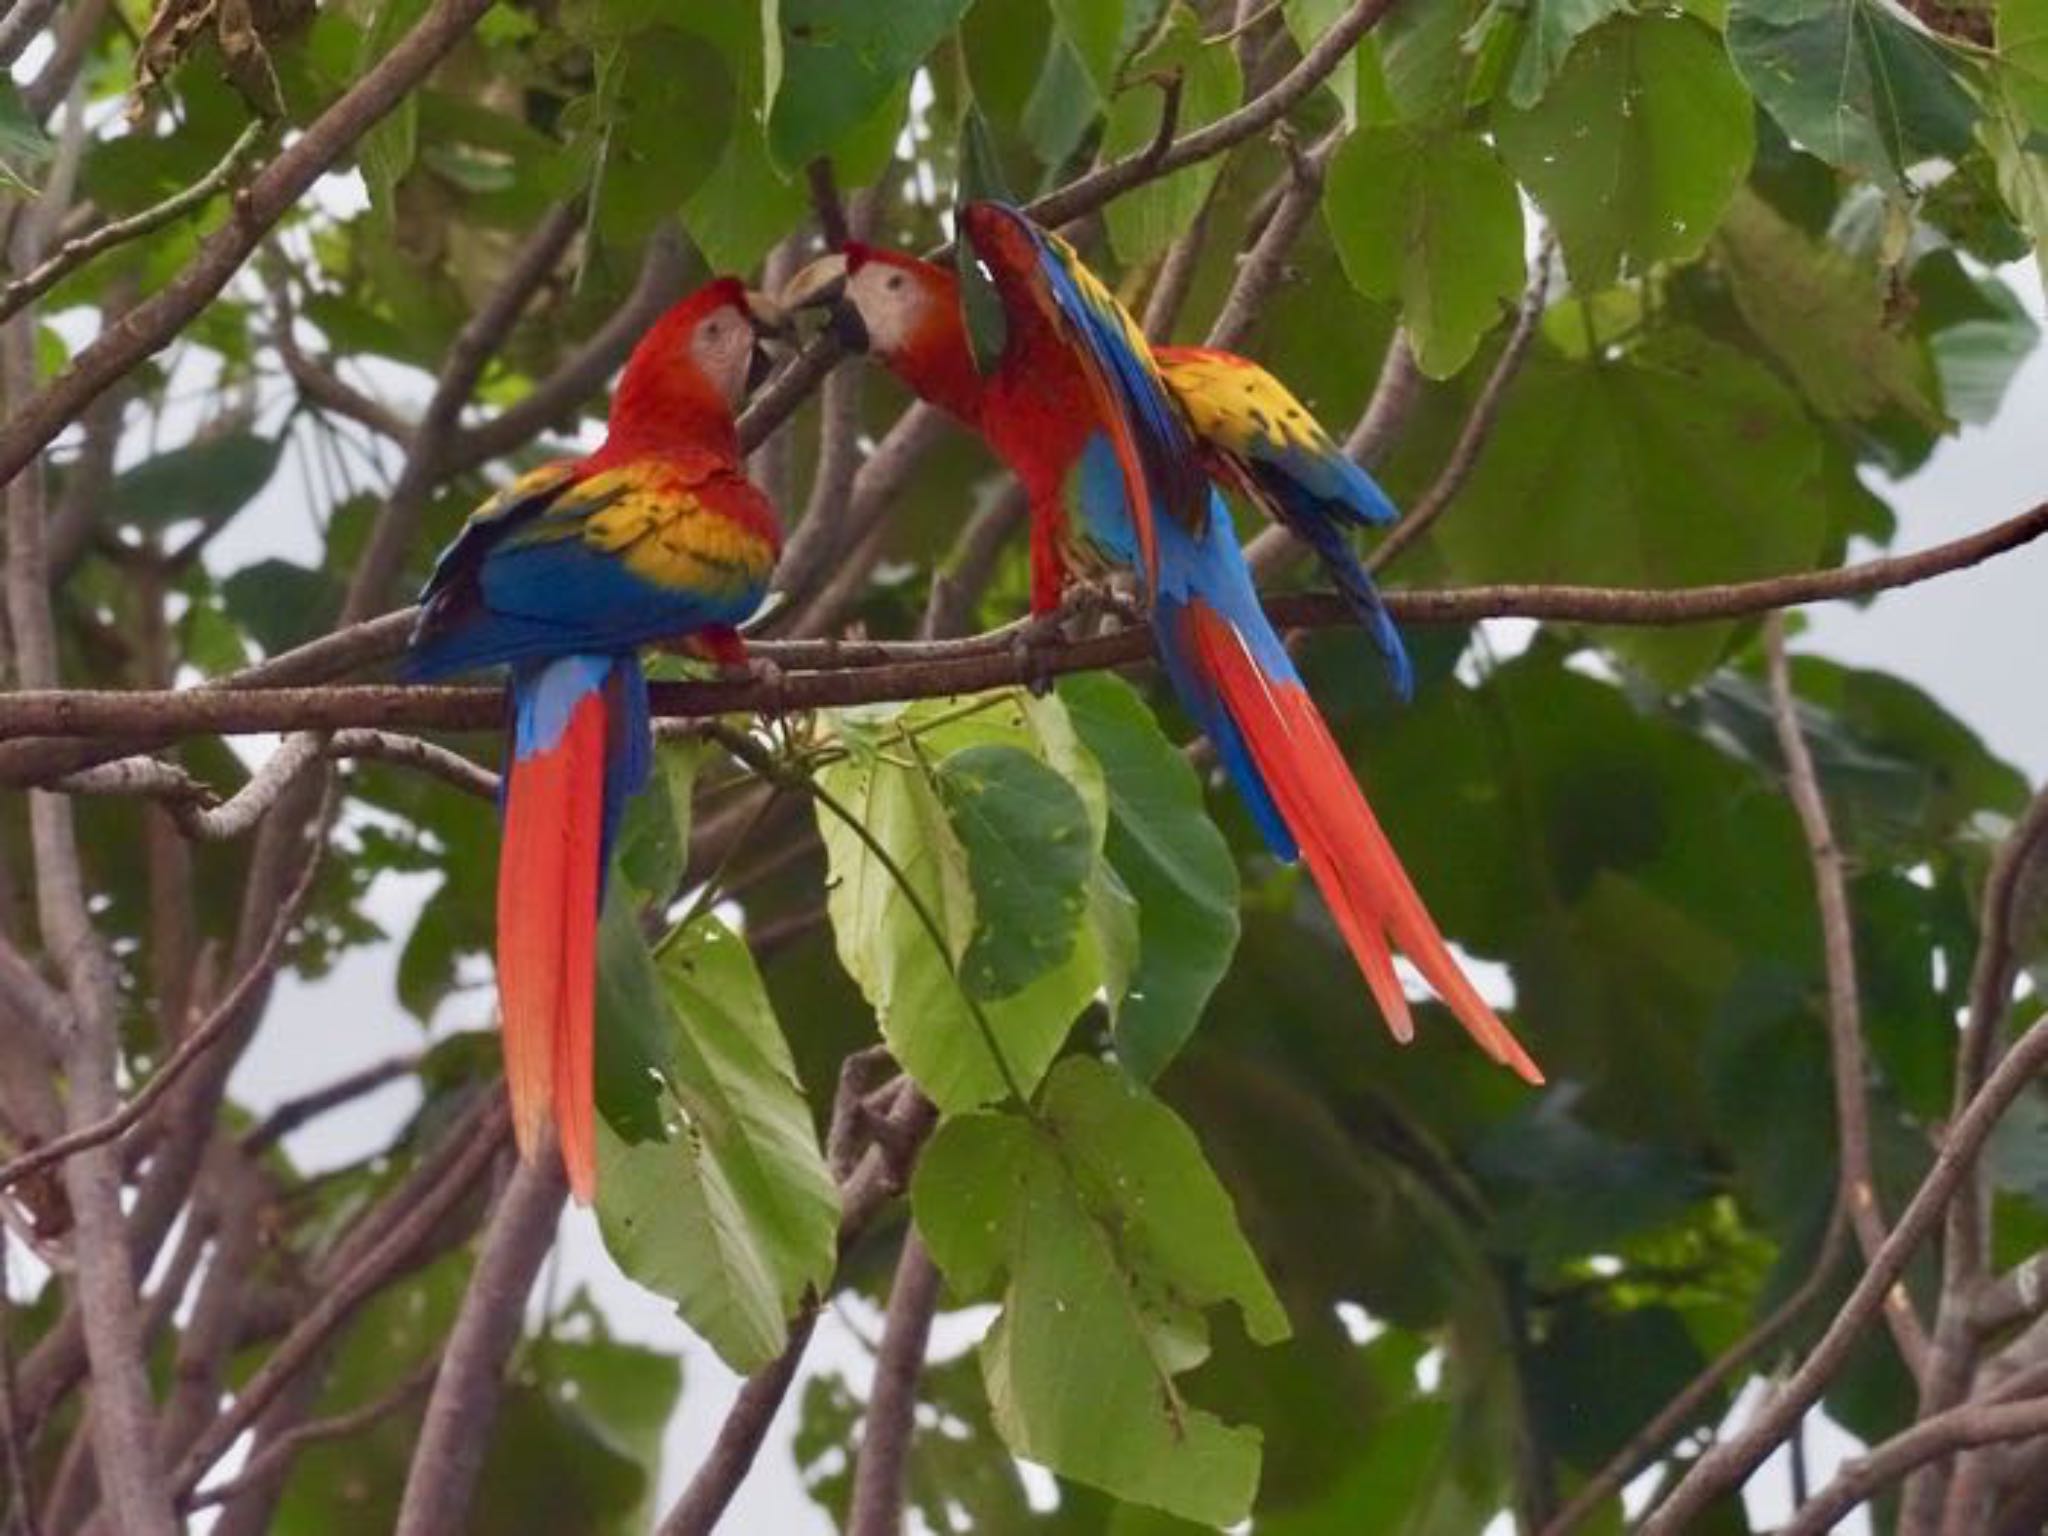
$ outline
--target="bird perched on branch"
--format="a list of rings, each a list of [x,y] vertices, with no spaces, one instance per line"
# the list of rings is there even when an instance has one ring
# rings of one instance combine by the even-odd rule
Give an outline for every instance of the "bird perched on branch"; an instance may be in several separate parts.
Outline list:
[[[841,340],[874,354],[919,394],[978,430],[1025,484],[1032,508],[1035,608],[1057,605],[1059,583],[1071,573],[1134,570],[1150,603],[1154,642],[1177,695],[1206,733],[1275,855],[1305,860],[1394,1035],[1406,1041],[1414,1029],[1392,954],[1403,951],[1482,1048],[1533,1083],[1542,1074],[1463,973],[1403,869],[1262,608],[1214,477],[1242,489],[1303,536],[1334,569],[1402,681],[1408,673],[1399,640],[1341,532],[1344,521],[1386,522],[1393,510],[1363,472],[1348,464],[1287,390],[1246,360],[1193,350],[1156,358],[1134,322],[1067,244],[1003,203],[971,202],[962,210],[962,236],[973,259],[965,279],[902,254],[855,245],[800,272],[780,297],[786,307],[829,305]]]
[[[552,1123],[572,1192],[585,1203],[595,1194],[594,995],[596,932],[607,862],[626,801],[645,783],[653,759],[649,705],[637,649],[657,643],[727,665],[745,664],[738,628],[764,596],[782,541],[774,508],[746,476],[733,413],[768,368],[767,339],[782,330],[780,312],[733,277],[711,281],[658,319],[630,355],[615,391],[604,443],[587,457],[544,465],[522,475],[479,507],[440,557],[425,591],[407,662],[408,675],[426,679],[503,663],[512,669],[497,915],[497,965],[506,1075],[521,1154],[536,1157]]]
[[[1056,437],[1040,452],[1034,439],[1041,424],[1030,387],[1007,399],[1001,373],[985,380],[976,366],[956,275],[942,266],[899,252],[852,242],[801,270],[777,298],[784,308],[832,306],[835,327],[852,350],[871,352],[921,396],[981,432],[1010,464],[1030,495],[1032,610],[1042,616],[1058,611],[1078,558],[1067,477],[1078,449]],[[1200,463],[1214,482],[1243,495],[1312,549],[1380,650],[1396,692],[1405,700],[1412,692],[1412,667],[1399,635],[1349,538],[1349,530],[1393,523],[1397,510],[1368,473],[1347,456],[1294,394],[1258,362],[1213,348],[1161,346],[1151,352],[1159,374],[1193,432]]]

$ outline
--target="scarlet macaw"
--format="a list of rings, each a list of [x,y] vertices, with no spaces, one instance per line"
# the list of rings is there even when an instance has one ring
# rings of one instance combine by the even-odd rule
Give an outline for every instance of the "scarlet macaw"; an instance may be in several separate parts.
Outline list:
[[[1246,360],[1188,350],[1157,361],[1134,322],[1067,245],[1003,204],[981,202],[963,208],[962,231],[1002,306],[1001,353],[985,374],[976,367],[958,286],[949,272],[906,256],[856,246],[799,274],[782,296],[786,304],[831,302],[841,339],[875,354],[916,392],[980,431],[1028,490],[1034,522],[1034,608],[1045,604],[1040,579],[1066,570],[1135,569],[1151,604],[1154,641],[1179,698],[1208,735],[1276,857],[1305,859],[1394,1035],[1405,1042],[1414,1028],[1391,952],[1405,952],[1483,1050],[1534,1083],[1542,1074],[1464,975],[1399,862],[1261,606],[1214,478],[1240,487],[1309,540],[1365,615],[1400,678],[1406,669],[1398,639],[1338,529],[1338,520],[1386,522],[1393,508],[1272,377]],[[1258,415],[1232,408],[1232,383],[1258,403]]]
[[[437,560],[411,641],[407,673],[425,679],[502,663],[512,668],[497,910],[497,967],[506,1075],[518,1145],[531,1160],[552,1121],[572,1192],[587,1203],[595,1192],[594,995],[596,930],[606,865],[627,799],[645,784],[653,760],[648,695],[636,648],[655,643],[682,646],[721,664],[745,662],[737,627],[761,602],[781,544],[774,508],[746,477],[733,413],[767,365],[762,336],[778,327],[774,308],[730,276],[709,283],[662,315],[633,350],[615,390],[605,441],[590,455],[529,470],[480,506]]]
[[[1398,695],[1405,699],[1412,693],[1412,669],[1404,645],[1346,534],[1349,528],[1391,524],[1398,512],[1370,475],[1346,455],[1290,390],[1257,362],[1212,348],[1161,346],[1152,354],[1169,394],[1177,401],[1195,435],[1200,459],[1212,480],[1245,496],[1311,548],[1376,642]],[[992,420],[984,415],[1004,393],[996,380],[985,384],[975,367],[953,271],[899,252],[852,242],[801,271],[779,297],[785,308],[835,302],[835,324],[853,350],[871,351],[917,393],[982,433],[1008,461],[1031,497],[1032,612],[1047,615],[1058,608],[1075,562],[1066,478],[1075,454],[1067,444],[1048,452],[1014,455],[1001,445],[1029,437],[1035,413],[1009,400]]]

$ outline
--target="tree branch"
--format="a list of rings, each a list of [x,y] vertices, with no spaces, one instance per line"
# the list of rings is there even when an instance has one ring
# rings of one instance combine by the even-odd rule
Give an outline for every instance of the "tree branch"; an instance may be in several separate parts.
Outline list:
[[[0,483],[14,478],[99,394],[169,342],[223,289],[269,229],[372,125],[393,109],[468,32],[493,0],[438,0],[424,18],[246,186],[227,225],[206,239],[175,279],[127,314],[118,325],[95,340],[50,384],[12,409],[0,431]]]
[[[437,1536],[466,1529],[470,1503],[488,1450],[508,1360],[521,1334],[526,1299],[541,1265],[553,1245],[567,1190],[559,1156],[546,1154],[518,1164],[498,1204],[448,1341],[412,1460],[395,1530],[398,1536]]]
[[[404,1053],[374,1064],[309,1093],[279,1104],[265,1119],[242,1137],[241,1148],[245,1156],[255,1158],[311,1120],[416,1072],[422,1059],[418,1053]]]
[[[655,714],[670,718],[699,718],[740,711],[776,712],[966,693],[1023,684],[1035,676],[1130,665],[1150,654],[1149,631],[1141,625],[1081,640],[1050,642],[1030,658],[1019,657],[1005,635],[961,641],[884,643],[820,641],[760,643],[754,649],[777,664],[810,662],[828,670],[787,669],[780,677],[655,685]],[[0,696],[0,735],[51,737],[176,737],[350,727],[485,729],[502,723],[502,693],[498,689],[391,685],[323,688],[197,688],[159,693],[35,690]],[[1908,586],[1977,564],[2048,534],[2048,503],[1973,535],[1909,555],[1740,583],[1664,590],[1509,585],[1388,593],[1387,608],[1405,622],[1465,623],[1485,617],[1522,617],[1605,625],[1659,626],[1733,618]],[[1282,628],[1333,627],[1356,622],[1341,599],[1327,593],[1280,597],[1266,606]],[[8,762],[0,782],[18,782],[16,762]]]
[[[1736,1373],[1776,1345],[1798,1322],[1826,1290],[1841,1259],[1848,1234],[1848,1213],[1838,1198],[1811,1270],[1797,1288],[1770,1314],[1702,1370],[1573,1495],[1542,1528],[1538,1536],[1567,1536],[1588,1520],[1609,1499],[1614,1497],[1693,1421]]]
[[[1865,1456],[1855,1458],[1781,1530],[1780,1536],[1827,1536],[1850,1511],[1913,1469],[1966,1448],[2029,1438],[2048,1433],[2048,1398],[2021,1402],[1963,1405],[1922,1420]]]
[[[1824,1392],[1922,1241],[1931,1234],[2003,1113],[2048,1062],[2048,1016],[2020,1038],[1951,1127],[1926,1177],[1824,1334],[1797,1371],[1740,1432],[1728,1436],[1698,1461],[1644,1523],[1644,1536],[1679,1536],[1712,1500],[1748,1477]]]
[[[7,319],[101,253],[150,234],[203,206],[224,188],[269,135],[272,124],[261,118],[248,123],[220,161],[196,182],[156,204],[126,218],[105,223],[70,240],[22,276],[0,286],[0,320]]]
[[[1866,1263],[1873,1259],[1888,1235],[1877,1194],[1872,1158],[1862,1007],[1842,856],[1798,717],[1786,653],[1782,615],[1773,614],[1764,629],[1767,666],[1775,729],[1785,762],[1789,794],[1807,842],[1824,942],[1828,1030],[1836,1106],[1840,1196]],[[1901,1359],[1916,1382],[1927,1382],[1929,1344],[1925,1329],[1902,1284],[1887,1291],[1882,1309]]]
[[[897,1536],[901,1529],[905,1470],[914,1430],[918,1387],[939,1292],[939,1273],[915,1229],[906,1233],[889,1298],[886,1320],[855,1470],[847,1536]]]
[[[1556,239],[1548,233],[1540,244],[1513,329],[1471,408],[1449,457],[1424,495],[1376,547],[1367,562],[1368,570],[1378,573],[1431,527],[1449,506],[1472,473],[1498,419],[1507,389],[1525,359],[1544,311]]]

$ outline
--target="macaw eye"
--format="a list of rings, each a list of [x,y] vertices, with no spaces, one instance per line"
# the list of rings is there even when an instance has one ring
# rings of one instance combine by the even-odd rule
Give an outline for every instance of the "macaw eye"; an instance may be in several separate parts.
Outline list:
[[[892,291],[901,289],[904,285],[906,280],[903,274],[895,273],[886,278],[885,287]]]

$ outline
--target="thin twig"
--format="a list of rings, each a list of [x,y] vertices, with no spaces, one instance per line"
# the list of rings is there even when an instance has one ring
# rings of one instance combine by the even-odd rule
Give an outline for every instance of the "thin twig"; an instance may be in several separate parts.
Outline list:
[[[1799,1286],[1766,1317],[1695,1376],[1560,1508],[1542,1528],[1538,1536],[1568,1536],[1615,1496],[1696,1419],[1735,1374],[1778,1344],[1828,1288],[1845,1249],[1848,1232],[1847,1211],[1837,1199],[1812,1268]]]
[[[247,1000],[268,981],[281,955],[285,941],[318,877],[324,843],[317,843],[308,852],[297,884],[287,897],[254,960],[209,1013],[175,1048],[161,1068],[125,1103],[114,1112],[0,1165],[0,1191],[87,1148],[110,1142],[140,1122],[177,1082],[239,1019]]]
[[[220,161],[196,182],[160,202],[129,217],[108,222],[70,240],[22,276],[0,286],[0,320],[5,320],[101,253],[153,233],[200,207],[224,189],[272,131],[270,121],[260,118],[249,122]]]
[[[132,309],[120,324],[87,346],[64,372],[30,398],[13,405],[0,432],[0,484],[12,480],[99,394],[173,339],[228,283],[273,224],[297,205],[313,182],[340,160],[363,134],[404,99],[489,8],[493,0],[438,0],[422,19],[235,196],[233,215],[225,226],[207,238],[171,282]]]
[[[1843,862],[1812,757],[1799,722],[1786,651],[1782,616],[1773,614],[1765,626],[1764,637],[1774,725],[1786,768],[1788,790],[1808,846],[1824,943],[1828,1031],[1836,1105],[1840,1195],[1866,1263],[1882,1248],[1887,1232],[1877,1194],[1871,1145],[1863,1016]],[[1887,1291],[1883,1311],[1901,1359],[1917,1383],[1926,1381],[1929,1344],[1926,1331],[1902,1284]]]
[[[1499,417],[1507,389],[1527,356],[1545,308],[1556,237],[1546,233],[1537,253],[1513,327],[1494,366],[1475,399],[1448,459],[1424,495],[1376,547],[1366,565],[1375,573],[1381,571],[1409,545],[1422,536],[1447,509],[1471,475]]]
[[[1931,1169],[1824,1334],[1795,1373],[1740,1431],[1729,1435],[1699,1460],[1644,1523],[1644,1536],[1679,1536],[1712,1500],[1747,1478],[1827,1389],[1920,1244],[1930,1235],[2004,1112],[2048,1062],[2048,1017],[2042,1018],[2023,1035],[1988,1078],[1942,1142]]]
[[[440,1363],[437,1358],[424,1363],[390,1391],[354,1409],[294,1427],[263,1448],[234,1479],[198,1492],[184,1505],[188,1513],[231,1502],[264,1485],[309,1446],[357,1435],[410,1405],[435,1382]]]
[[[254,1128],[243,1135],[240,1145],[245,1157],[255,1158],[316,1117],[374,1092],[417,1071],[422,1057],[417,1053],[403,1053],[373,1064],[310,1093],[282,1102]]]

